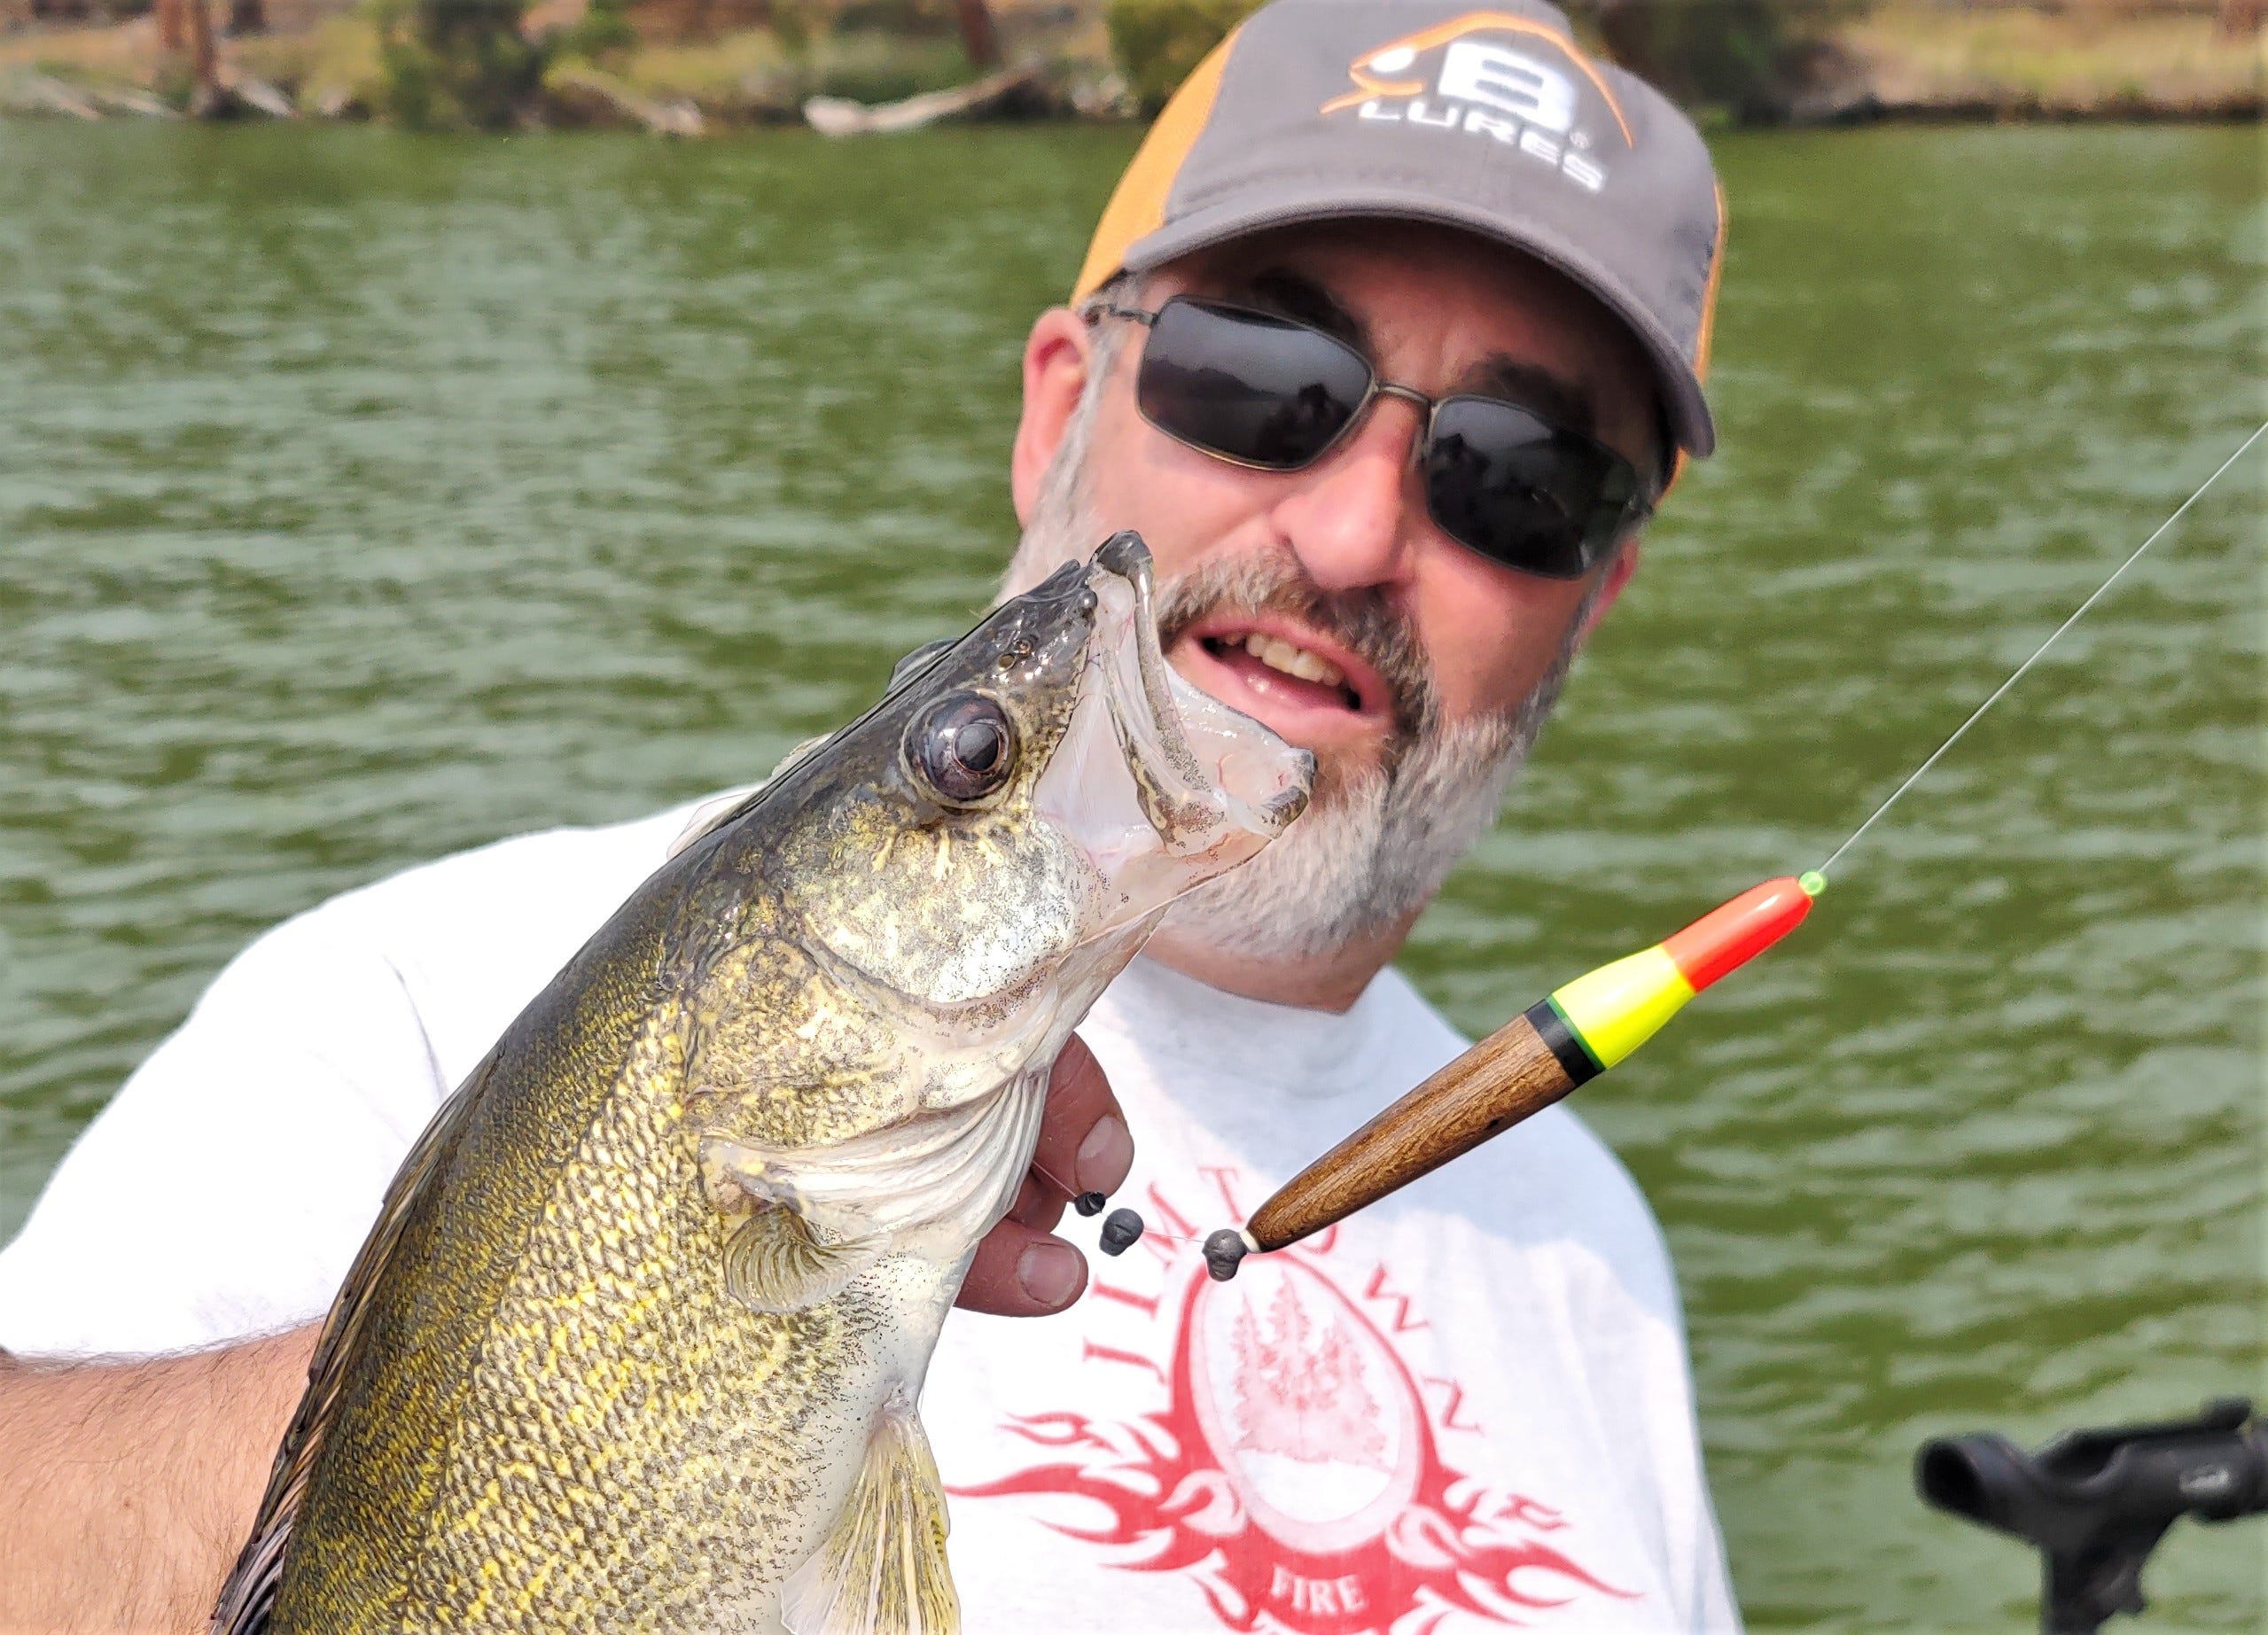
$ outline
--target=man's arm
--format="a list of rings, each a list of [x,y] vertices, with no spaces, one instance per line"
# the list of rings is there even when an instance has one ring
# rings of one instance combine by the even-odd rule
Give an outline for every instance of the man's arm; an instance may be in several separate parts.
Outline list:
[[[318,1326],[208,1351],[144,1361],[42,1365],[0,1357],[0,1635],[30,1635],[34,1631],[194,1631],[203,1630],[222,1583],[248,1534],[280,1437],[302,1392]]]

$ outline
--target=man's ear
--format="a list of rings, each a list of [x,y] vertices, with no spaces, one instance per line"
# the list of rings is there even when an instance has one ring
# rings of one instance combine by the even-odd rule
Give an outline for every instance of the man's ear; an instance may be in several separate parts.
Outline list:
[[[1045,310],[1033,323],[1024,354],[1022,413],[1011,451],[1011,494],[1019,524],[1028,523],[1045,476],[1085,389],[1090,354],[1090,336],[1087,324],[1066,307]]]
[[[1640,555],[1640,541],[1632,538],[1617,552],[1607,572],[1596,599],[1588,611],[1582,634],[1586,641],[1617,600],[1637,569]]]

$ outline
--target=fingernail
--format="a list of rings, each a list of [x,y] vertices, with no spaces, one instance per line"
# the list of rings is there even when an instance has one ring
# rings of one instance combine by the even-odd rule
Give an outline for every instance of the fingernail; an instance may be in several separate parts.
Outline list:
[[[1058,1242],[1040,1242],[1031,1245],[1021,1254],[1017,1265],[1017,1280],[1026,1295],[1038,1304],[1052,1310],[1070,1304],[1082,1287],[1085,1274],[1082,1257],[1070,1246]]]
[[[1106,1115],[1092,1128],[1080,1147],[1076,1156],[1077,1178],[1083,1191],[1114,1192],[1126,1180],[1134,1159],[1134,1143],[1123,1120],[1115,1115]]]

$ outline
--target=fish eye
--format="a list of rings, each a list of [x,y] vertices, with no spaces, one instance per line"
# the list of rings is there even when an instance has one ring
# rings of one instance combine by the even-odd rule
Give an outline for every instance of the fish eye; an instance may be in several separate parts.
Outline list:
[[[993,698],[975,692],[957,692],[946,697],[917,717],[907,736],[907,758],[914,772],[939,798],[954,806],[980,802],[1003,787],[1014,770],[1017,745],[1013,724],[1002,706]]]

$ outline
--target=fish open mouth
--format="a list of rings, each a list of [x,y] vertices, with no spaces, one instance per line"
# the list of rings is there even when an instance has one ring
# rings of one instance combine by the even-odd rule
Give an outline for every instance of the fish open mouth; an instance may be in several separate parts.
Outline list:
[[[1150,556],[1137,533],[1115,534],[1089,559],[1085,578],[1097,602],[1079,704],[1040,797],[1131,909],[1146,913],[1256,853],[1304,812],[1312,791],[1314,758],[1186,681],[1165,659],[1157,637]]]
[[[1273,837],[1304,811],[1311,792],[1314,759],[1251,718],[1229,708],[1183,679],[1164,658],[1157,635],[1151,558],[1139,534],[1126,531],[1107,541],[1089,563],[1088,583],[1101,599],[1091,650],[1103,663],[1107,693],[1121,746],[1155,828],[1171,850],[1203,842],[1206,832],[1226,825]]]

